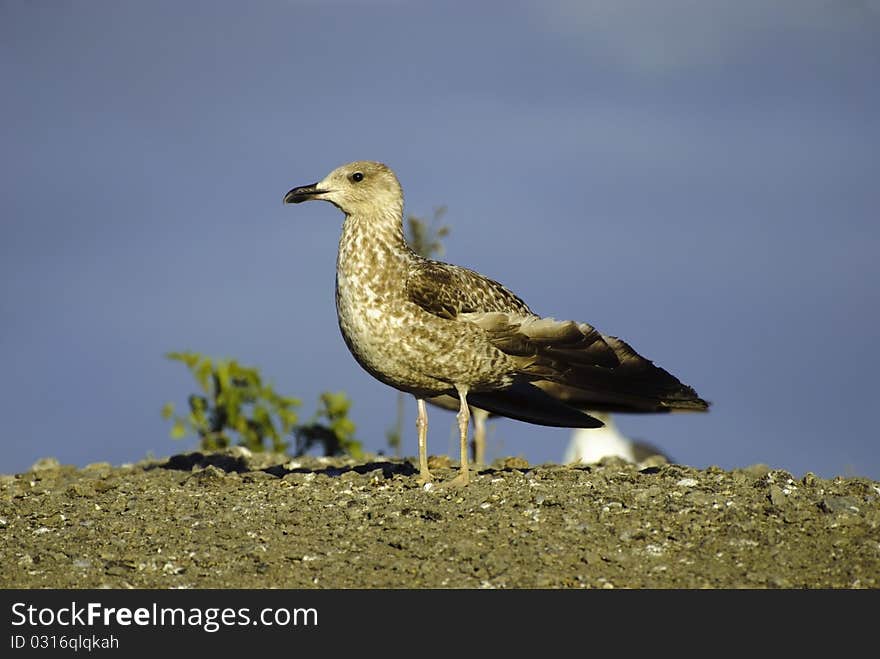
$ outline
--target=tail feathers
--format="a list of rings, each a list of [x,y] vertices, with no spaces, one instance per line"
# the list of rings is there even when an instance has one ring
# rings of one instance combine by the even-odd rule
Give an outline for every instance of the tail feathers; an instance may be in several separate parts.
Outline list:
[[[586,323],[494,312],[467,314],[467,319],[483,328],[490,336],[495,346],[520,362],[522,375],[535,382],[535,386],[554,398],[582,409],[618,412],[661,412],[677,410],[706,411],[710,404],[699,397],[695,390],[639,354],[626,342],[616,337],[603,335]]]
[[[604,341],[613,351],[619,362],[618,366],[608,369],[594,367],[580,368],[573,364],[556,381],[582,389],[595,391],[595,395],[609,397],[613,403],[616,397],[637,401],[637,405],[651,407],[656,411],[689,410],[694,411],[706,411],[710,404],[699,397],[693,388],[683,383],[667,371],[637,353],[629,344],[613,336],[603,336]]]
[[[698,396],[695,390],[639,354],[626,343],[615,337],[605,336],[605,344],[613,350],[619,364],[612,368],[565,363],[555,360],[542,366],[541,374],[546,380],[536,383],[538,387],[570,405],[599,411],[628,412],[707,411],[710,404]]]
[[[598,412],[639,413],[698,412],[707,411],[709,403],[699,398],[675,400],[657,400],[657,398],[598,389],[582,388],[547,380],[541,380],[531,383],[558,400],[575,408]]]

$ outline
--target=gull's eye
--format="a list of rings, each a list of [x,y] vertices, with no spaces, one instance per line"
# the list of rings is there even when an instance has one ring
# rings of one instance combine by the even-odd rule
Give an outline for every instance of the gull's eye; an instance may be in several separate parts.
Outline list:
[[[353,182],[360,182],[364,179],[364,175],[363,173],[358,171],[358,172],[353,173],[350,178]]]

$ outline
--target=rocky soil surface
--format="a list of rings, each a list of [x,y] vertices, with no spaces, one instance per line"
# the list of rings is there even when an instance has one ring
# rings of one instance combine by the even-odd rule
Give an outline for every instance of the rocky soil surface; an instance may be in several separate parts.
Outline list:
[[[438,459],[433,468],[439,484],[425,489],[416,483],[413,462],[377,457],[369,461],[254,455],[237,449],[212,454],[193,453],[118,467],[100,463],[78,469],[43,459],[25,474],[0,476],[0,586],[7,588],[639,588],[880,588],[880,483],[859,478],[825,480],[810,474],[800,477],[761,465],[730,471],[651,463],[634,466],[614,460],[591,466],[529,465],[520,459],[506,459],[476,473],[472,483],[465,488],[444,488],[442,483],[455,475],[454,467]]]

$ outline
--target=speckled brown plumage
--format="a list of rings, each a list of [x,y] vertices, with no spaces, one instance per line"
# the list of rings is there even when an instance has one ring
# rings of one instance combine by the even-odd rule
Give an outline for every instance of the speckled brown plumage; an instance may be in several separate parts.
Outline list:
[[[638,354],[622,340],[602,334],[588,324],[543,318],[531,312],[527,304],[499,283],[474,271],[421,257],[409,248],[403,234],[403,193],[394,172],[380,162],[358,161],[339,167],[317,184],[294,188],[284,197],[287,204],[314,199],[330,201],[345,214],[337,261],[336,300],[339,324],[345,343],[359,364],[383,383],[414,395],[419,401],[420,470],[423,481],[431,480],[426,465],[425,438],[427,419],[423,399],[446,394],[460,400],[459,418],[462,446],[462,470],[457,482],[467,482],[466,438],[469,402],[490,412],[533,423],[569,427],[599,427],[602,423],[580,410],[661,411],[676,409],[705,410],[708,406],[691,388]]]

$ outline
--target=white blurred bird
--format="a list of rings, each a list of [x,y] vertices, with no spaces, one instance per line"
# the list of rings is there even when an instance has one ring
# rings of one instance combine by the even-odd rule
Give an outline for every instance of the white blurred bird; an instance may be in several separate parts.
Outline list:
[[[668,457],[651,444],[630,439],[620,432],[609,413],[605,413],[590,411],[590,415],[600,419],[605,425],[600,428],[584,428],[574,429],[563,459],[564,464],[589,464],[596,463],[607,457],[619,457],[629,462],[638,464],[653,456],[659,456],[668,461]]]

